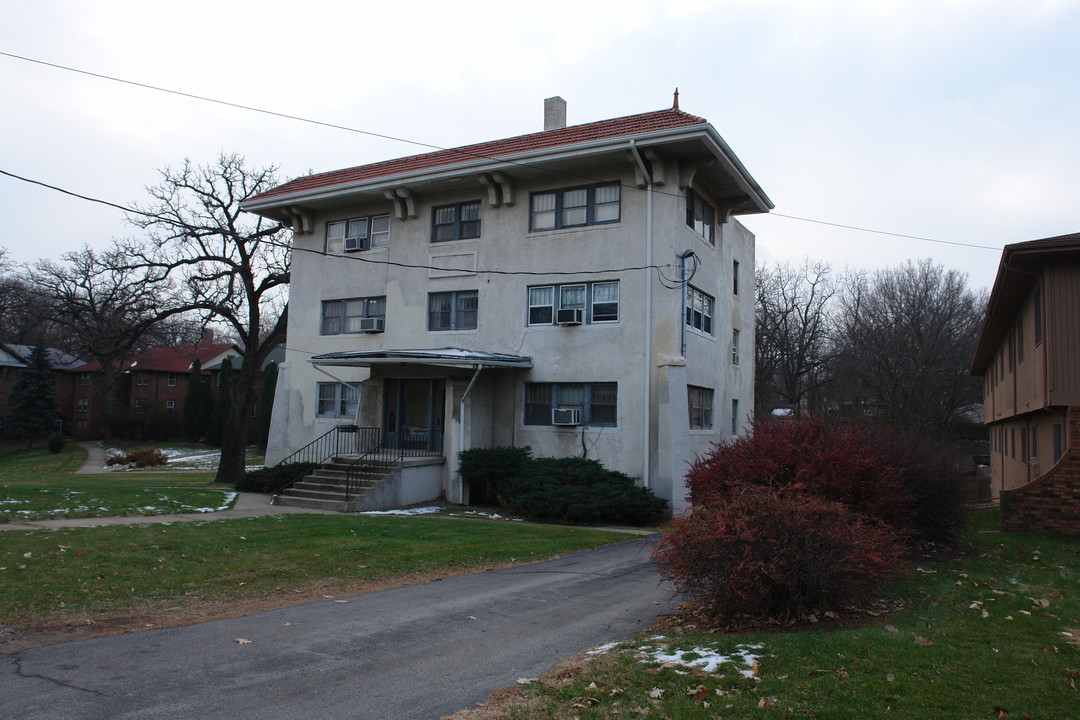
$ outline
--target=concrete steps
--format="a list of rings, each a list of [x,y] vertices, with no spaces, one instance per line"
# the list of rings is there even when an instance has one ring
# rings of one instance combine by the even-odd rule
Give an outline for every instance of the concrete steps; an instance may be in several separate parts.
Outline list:
[[[346,475],[352,460],[346,457],[339,457],[324,463],[273,499],[274,505],[312,508],[346,513],[357,512],[363,503],[362,496],[382,483],[396,468],[396,464],[383,462],[372,462],[356,468],[353,494],[346,498]]]

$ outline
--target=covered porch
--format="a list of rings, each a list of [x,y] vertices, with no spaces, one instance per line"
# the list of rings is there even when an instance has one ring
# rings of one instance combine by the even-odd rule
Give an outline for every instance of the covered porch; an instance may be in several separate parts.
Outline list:
[[[442,456],[440,492],[419,502],[442,496],[451,502],[464,503],[469,499],[457,471],[457,453],[478,443],[488,444],[496,433],[496,415],[513,416],[515,373],[532,368],[531,357],[449,348],[335,352],[315,356],[309,361],[321,372],[335,379],[334,368],[366,368],[369,373],[367,380],[351,384],[358,394],[354,423],[358,432],[377,436],[379,446],[403,458]],[[408,462],[402,465],[402,484],[409,486]]]

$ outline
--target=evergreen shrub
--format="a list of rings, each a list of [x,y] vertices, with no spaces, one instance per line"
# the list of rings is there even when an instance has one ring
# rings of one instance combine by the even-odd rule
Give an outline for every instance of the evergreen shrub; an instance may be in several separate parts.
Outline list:
[[[497,446],[485,448],[473,448],[459,452],[459,471],[463,479],[469,485],[471,502],[495,502],[505,507],[512,493],[511,484],[531,458],[531,450],[529,446],[521,447]]]
[[[310,472],[318,465],[315,463],[297,462],[263,468],[258,470],[246,472],[234,485],[235,489],[242,492],[251,492],[274,493],[285,484]]]
[[[66,444],[62,436],[57,433],[51,434],[48,439],[48,451],[53,454],[57,454],[63,451]]]

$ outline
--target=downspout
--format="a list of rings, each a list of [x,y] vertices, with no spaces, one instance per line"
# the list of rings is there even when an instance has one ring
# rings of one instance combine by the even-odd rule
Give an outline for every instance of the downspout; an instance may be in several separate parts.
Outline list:
[[[465,401],[484,367],[482,364],[478,364],[474,373],[462,396],[459,406],[459,452],[467,449],[465,446]],[[457,478],[459,503],[464,504],[463,478],[458,467]]]
[[[653,259],[653,178],[638,149],[635,140],[630,139],[630,149],[646,183],[647,200],[646,213],[646,252],[645,267],[646,291],[644,377],[644,411],[643,448],[644,452],[642,477],[644,486],[651,489],[651,427],[652,423],[651,408],[652,395],[651,388],[651,360],[653,300],[653,286],[650,266]]]
[[[680,309],[681,316],[679,320],[680,330],[680,355],[685,358],[686,354],[686,322],[685,315],[687,304],[687,293],[686,259],[695,255],[694,251],[688,249],[677,256],[679,263],[679,277],[681,286],[682,298],[682,306]]]

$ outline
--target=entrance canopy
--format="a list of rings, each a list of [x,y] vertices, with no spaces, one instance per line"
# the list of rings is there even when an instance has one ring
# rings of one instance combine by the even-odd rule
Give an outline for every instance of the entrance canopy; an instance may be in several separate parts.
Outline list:
[[[310,360],[316,366],[327,366],[370,367],[378,365],[390,365],[411,364],[474,368],[489,367],[506,367],[527,369],[533,366],[531,357],[497,353],[488,353],[456,348],[444,348],[440,349],[416,349],[338,352],[313,356]]]

